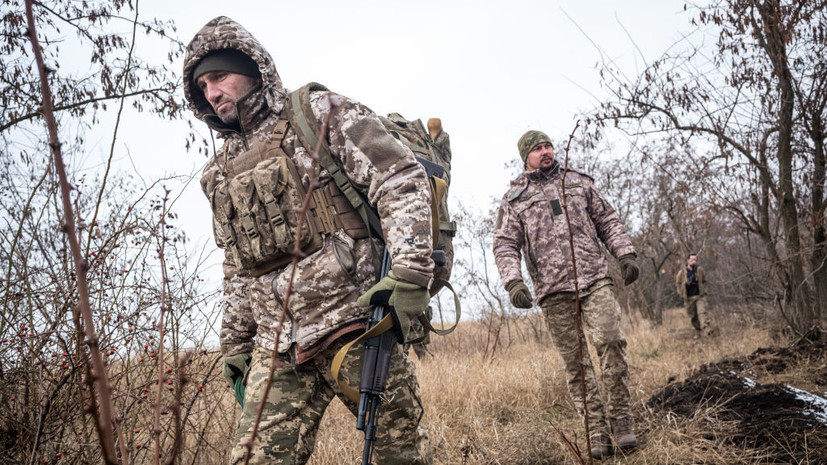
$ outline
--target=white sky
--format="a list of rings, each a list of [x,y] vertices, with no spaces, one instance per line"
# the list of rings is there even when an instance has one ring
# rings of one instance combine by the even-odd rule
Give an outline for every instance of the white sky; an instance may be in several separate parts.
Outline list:
[[[593,108],[604,93],[599,87],[597,65],[602,58],[594,43],[603,50],[605,59],[618,61],[630,77],[644,67],[638,48],[647,61],[657,57],[691,27],[681,1],[652,0],[602,1],[455,0],[383,1],[200,1],[140,0],[141,17],[173,18],[185,43],[211,18],[224,14],[243,24],[266,46],[274,58],[285,86],[292,90],[310,81],[320,82],[335,91],[361,101],[382,115],[395,111],[410,119],[439,117],[451,137],[453,156],[451,199],[484,209],[508,188],[509,178],[503,163],[518,156],[515,142],[528,128],[546,131],[554,140],[570,134],[578,112]],[[164,174],[198,172],[207,159],[194,153],[186,153],[183,146],[184,123],[159,122],[142,115],[128,119],[119,142],[122,151],[128,147],[132,161],[122,169],[133,169],[149,180]],[[190,237],[203,242],[211,239],[209,208],[196,181],[184,190],[178,211]],[[142,49],[139,42],[137,53],[148,60],[163,61],[167,50]],[[103,127],[96,149],[104,153],[110,144]],[[206,133],[205,126],[196,120],[195,125]]]

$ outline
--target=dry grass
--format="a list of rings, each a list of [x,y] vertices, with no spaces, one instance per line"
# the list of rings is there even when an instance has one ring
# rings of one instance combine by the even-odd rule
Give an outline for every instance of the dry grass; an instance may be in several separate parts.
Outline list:
[[[493,360],[482,358],[487,334],[484,325],[467,322],[445,340],[437,338],[430,349],[435,355],[417,363],[423,398],[427,410],[424,421],[436,449],[436,464],[515,464],[576,463],[554,430],[559,429],[584,451],[583,428],[568,399],[560,359],[543,335],[539,342],[525,326],[538,324],[540,320],[535,316],[512,323],[510,346],[499,348]],[[682,308],[665,311],[663,327],[650,328],[644,321],[624,319],[629,348],[633,405],[641,446],[629,455],[616,457],[604,463],[655,464],[677,463],[761,463],[762,451],[737,449],[724,444],[738,425],[718,421],[713,432],[707,426],[715,416],[714,408],[699,408],[695,418],[680,419],[646,409],[645,402],[671,380],[682,380],[703,365],[726,358],[749,354],[758,348],[774,344],[772,332],[767,323],[762,328],[739,315],[716,315],[721,334],[714,339],[697,341]],[[314,465],[357,463],[361,448],[361,438],[350,415],[339,402],[334,402],[322,423],[317,451],[310,463]],[[787,382],[807,386],[805,368],[796,367],[786,373]]]
[[[428,429],[438,464],[577,464],[560,439],[557,429],[584,451],[583,428],[568,399],[561,363],[544,330],[533,331],[529,326],[542,324],[537,315],[510,322],[502,331],[501,342],[493,358],[484,356],[487,337],[487,325],[472,322],[462,324],[457,331],[446,338],[436,338],[430,349],[435,356],[416,362],[426,411],[423,425]],[[727,445],[738,425],[716,420],[716,407],[700,407],[693,418],[680,418],[645,408],[647,400],[672,380],[683,380],[704,364],[751,353],[760,347],[782,345],[770,323],[762,319],[761,327],[742,315],[715,315],[721,334],[712,339],[698,341],[691,339],[694,333],[681,309],[665,311],[664,326],[653,328],[641,320],[624,318],[631,372],[631,384],[634,414],[640,445],[636,451],[601,462],[637,464],[759,463],[768,461],[762,451]],[[355,428],[355,420],[339,401],[334,401],[323,419],[311,465],[357,464],[361,455],[362,435]],[[757,382],[784,382],[819,392],[825,388],[809,377],[806,366],[794,366],[784,372],[763,377],[759,372]],[[226,447],[230,446],[232,431],[226,433]],[[211,447],[221,449],[211,438]]]

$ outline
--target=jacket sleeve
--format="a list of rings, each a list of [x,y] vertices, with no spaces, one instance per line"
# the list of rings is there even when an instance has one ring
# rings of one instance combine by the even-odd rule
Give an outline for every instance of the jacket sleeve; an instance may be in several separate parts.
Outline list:
[[[328,137],[332,154],[340,159],[344,173],[377,211],[381,220],[384,237],[392,258],[392,269],[397,277],[427,288],[431,284],[433,271],[430,205],[430,189],[425,172],[410,150],[395,139],[385,128],[375,113],[359,103],[334,93],[326,92],[311,94],[311,105],[316,117],[323,121],[325,116],[333,110]]]
[[[504,197],[500,206],[494,232],[493,243],[493,251],[497,267],[500,274],[502,284],[507,287],[510,283],[523,279],[521,271],[521,250],[524,244],[524,227],[521,221],[514,213],[509,203]]]
[[[685,277],[683,270],[679,270],[675,277],[675,284],[677,293],[682,299],[686,300]]]
[[[227,356],[251,352],[255,346],[253,340],[256,334],[257,326],[253,316],[249,295],[249,291],[252,278],[247,275],[239,273],[234,264],[234,260],[230,252],[224,248],[225,256],[223,268],[224,273],[223,286],[223,293],[221,302],[222,318],[220,337],[220,344],[222,355]]]
[[[635,250],[616,211],[595,187],[593,181],[589,178],[584,176],[583,180],[584,186],[588,186],[587,193],[587,208],[590,217],[595,226],[598,236],[610,252],[616,259],[628,254],[635,254]]]

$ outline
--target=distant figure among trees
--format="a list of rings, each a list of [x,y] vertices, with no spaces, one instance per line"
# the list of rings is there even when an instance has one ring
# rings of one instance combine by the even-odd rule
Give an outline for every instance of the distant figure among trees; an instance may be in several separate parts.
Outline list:
[[[695,336],[696,340],[702,336],[712,336],[714,332],[709,319],[708,308],[706,300],[707,290],[707,284],[704,270],[697,265],[697,255],[691,252],[686,259],[686,267],[682,266],[676,275],[675,279],[677,292],[683,300],[685,309],[687,314],[691,319],[691,323],[695,331]]]

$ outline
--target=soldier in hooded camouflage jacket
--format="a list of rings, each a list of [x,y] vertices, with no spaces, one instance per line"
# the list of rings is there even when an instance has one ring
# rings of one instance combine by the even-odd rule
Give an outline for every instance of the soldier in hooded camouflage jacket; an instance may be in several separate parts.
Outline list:
[[[525,172],[511,184],[501,203],[495,230],[493,248],[497,266],[513,306],[529,309],[532,305],[531,294],[522,277],[521,262],[524,257],[540,305],[544,313],[554,344],[565,364],[569,392],[579,412],[587,411],[589,417],[593,457],[601,458],[613,453],[606,421],[608,417],[618,446],[626,448],[636,446],[636,438],[631,427],[628,365],[625,350],[626,344],[620,325],[620,308],[614,296],[602,244],[620,261],[625,283],[629,286],[638,276],[634,249],[616,212],[597,190],[589,176],[573,170],[563,173],[559,163],[554,158],[553,146],[548,136],[540,131],[529,131],[519,140],[518,147],[526,168]],[[605,406],[600,396],[588,352],[583,353],[586,388],[586,401],[581,396],[581,365],[578,349],[578,337],[574,318],[575,290],[579,290],[582,319],[600,358],[601,380],[606,396]],[[575,285],[572,251],[564,208],[570,217],[577,268],[577,281]],[[563,202],[563,185],[565,189],[567,207]]]
[[[291,249],[297,218],[295,204],[314,178],[311,147],[303,147],[284,115],[288,98],[269,52],[245,29],[225,16],[209,21],[188,44],[184,66],[185,95],[191,110],[225,141],[205,168],[200,182],[213,210],[216,241],[225,250],[223,312],[220,340],[226,379],[231,386],[247,385],[231,462],[242,463],[265,387],[273,349],[279,351],[279,362],[253,446],[251,463],[301,464],[310,459],[320,418],[334,396],[339,396],[352,412],[358,408],[337,389],[330,373],[330,362],[337,350],[364,328],[370,309],[356,306],[357,297],[375,293],[375,248],[364,224],[354,226],[353,211],[324,168],[320,168],[316,190],[306,222],[318,225],[313,247],[299,261],[288,298],[291,275],[290,257],[278,251]],[[387,133],[376,115],[364,105],[330,91],[310,91],[311,116],[319,122],[331,117],[327,141],[334,158],[351,182],[380,214],[384,239],[392,258],[391,274],[382,280],[392,287],[398,312],[421,313],[425,309],[432,280],[430,198],[426,176],[411,152]],[[391,361],[386,397],[381,414],[375,456],[381,464],[427,464],[433,460],[427,433],[419,424],[423,411],[413,364],[397,347]],[[359,382],[360,360],[347,357],[340,376],[351,385]]]

